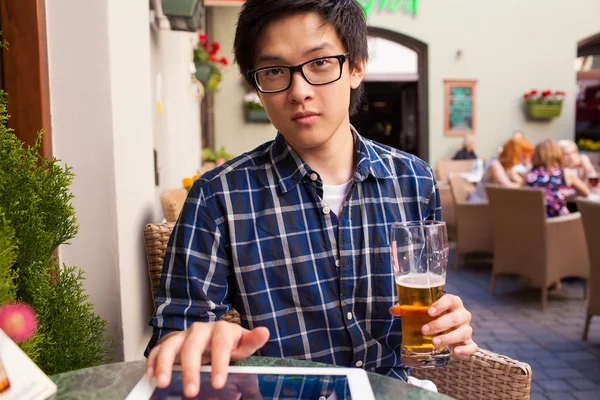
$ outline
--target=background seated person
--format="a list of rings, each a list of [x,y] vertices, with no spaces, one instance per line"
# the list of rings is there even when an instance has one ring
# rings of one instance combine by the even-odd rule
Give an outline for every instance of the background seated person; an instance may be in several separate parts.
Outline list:
[[[576,143],[570,140],[560,140],[558,144],[562,150],[563,156],[564,167],[573,171],[579,178],[585,182],[591,177],[594,177],[598,175],[592,163],[587,155],[580,153]]]
[[[513,137],[505,143],[499,156],[488,161],[484,168],[484,173],[482,178],[468,198],[468,202],[482,202],[487,201],[485,189],[485,184],[496,184],[508,187],[519,187],[523,185],[524,181],[522,177],[512,169],[515,165],[524,163],[530,158],[534,146],[522,137]]]
[[[544,189],[547,217],[552,217],[569,214],[570,213],[567,207],[567,197],[572,188],[580,195],[585,196],[589,196],[589,190],[583,181],[569,169],[563,168],[563,153],[559,145],[554,141],[549,139],[541,142],[536,146],[532,161],[533,165],[533,169],[526,175],[526,184],[531,187]]]
[[[463,141],[463,147],[457,152],[453,158],[453,160],[469,160],[478,158],[474,150],[476,146],[476,138],[472,135],[465,135]]]

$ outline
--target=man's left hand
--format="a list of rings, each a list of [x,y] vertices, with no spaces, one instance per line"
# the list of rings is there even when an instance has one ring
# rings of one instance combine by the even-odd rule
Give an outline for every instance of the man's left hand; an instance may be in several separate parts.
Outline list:
[[[436,346],[450,346],[454,353],[458,355],[467,357],[473,354],[479,348],[472,339],[473,328],[469,325],[472,317],[470,312],[466,310],[460,297],[450,294],[446,294],[433,304],[428,310],[429,315],[437,318],[421,327],[421,332],[426,335],[433,336],[433,344]],[[400,304],[390,307],[390,313],[395,316],[401,316]],[[434,336],[441,333],[444,333],[438,336]]]

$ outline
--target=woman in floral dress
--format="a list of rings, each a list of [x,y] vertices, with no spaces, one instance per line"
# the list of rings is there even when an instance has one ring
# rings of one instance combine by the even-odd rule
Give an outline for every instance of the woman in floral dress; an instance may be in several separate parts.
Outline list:
[[[533,167],[526,177],[526,184],[531,187],[544,189],[547,217],[552,217],[569,214],[567,206],[567,196],[574,190],[578,195],[585,196],[589,195],[589,190],[582,180],[571,171],[563,168],[563,154],[561,149],[557,142],[548,139],[541,142],[536,146],[532,160]]]

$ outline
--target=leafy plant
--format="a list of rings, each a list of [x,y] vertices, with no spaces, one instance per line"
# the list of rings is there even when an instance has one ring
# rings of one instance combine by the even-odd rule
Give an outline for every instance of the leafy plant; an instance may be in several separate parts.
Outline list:
[[[70,167],[60,165],[57,159],[49,160],[39,155],[42,133],[40,132],[33,146],[26,147],[7,126],[6,95],[0,90],[0,204],[19,244],[12,268],[16,281],[16,299],[32,306],[38,314],[38,330],[33,339],[25,343],[22,348],[49,375],[99,364],[108,359],[113,343],[106,333],[106,322],[94,313],[92,304],[82,285],[83,271],[76,267],[60,266],[55,254],[58,247],[73,238],[78,230],[70,189],[74,175]]]
[[[221,47],[220,43],[216,42],[209,42],[207,34],[201,33],[198,38],[198,43],[193,52],[193,59],[195,63],[205,63],[210,65],[211,72],[207,82],[205,84],[207,90],[213,92],[216,90],[218,84],[222,78],[221,66],[226,66],[229,64],[229,60],[225,57],[217,58],[217,54]]]
[[[3,214],[0,209],[0,304],[15,300],[17,291],[16,280],[16,274],[12,267],[16,259],[16,252],[17,248],[13,230],[9,226]]]
[[[215,152],[208,148],[202,149],[201,155],[202,161],[209,162],[216,162],[220,159],[226,160],[230,160],[233,156],[227,152],[223,146]]]
[[[562,105],[564,97],[567,94],[563,91],[556,91],[554,92],[550,90],[539,91],[534,89],[524,94],[524,99],[526,104],[556,105]]]

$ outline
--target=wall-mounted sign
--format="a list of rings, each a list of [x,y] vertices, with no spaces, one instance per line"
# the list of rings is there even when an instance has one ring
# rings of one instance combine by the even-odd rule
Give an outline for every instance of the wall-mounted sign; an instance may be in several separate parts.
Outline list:
[[[366,16],[368,17],[373,10],[386,11],[393,13],[394,12],[404,12],[416,16],[418,8],[418,0],[358,0],[360,5],[363,7]]]
[[[476,81],[472,80],[465,80],[461,81],[453,80],[445,80],[445,134],[452,136],[462,136],[466,134],[476,134],[476,120],[475,116],[476,106]]]

